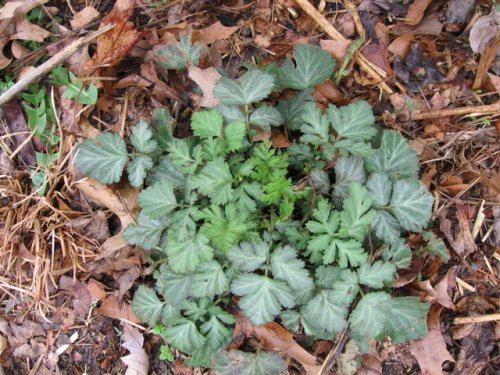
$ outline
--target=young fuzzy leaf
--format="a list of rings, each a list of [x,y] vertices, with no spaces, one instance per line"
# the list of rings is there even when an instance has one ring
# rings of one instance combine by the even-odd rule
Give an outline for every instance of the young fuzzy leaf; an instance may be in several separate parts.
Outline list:
[[[221,113],[215,110],[211,110],[209,111],[199,111],[194,113],[191,118],[191,127],[193,131],[194,135],[202,138],[219,137],[222,132],[223,119]]]
[[[329,285],[332,290],[330,296],[336,301],[347,306],[352,303],[360,290],[359,285],[359,279],[358,275],[354,271],[347,269],[342,269],[340,273],[340,279],[336,281],[333,285]]]
[[[158,149],[158,144],[153,138],[153,134],[148,124],[144,120],[140,120],[137,125],[133,127],[130,137],[130,142],[138,152],[145,154],[150,154],[154,152]]]
[[[363,159],[360,157],[352,157],[341,157],[337,159],[335,166],[335,175],[336,179],[333,191],[335,197],[343,199],[347,197],[349,186],[354,182],[364,183],[366,180],[366,173],[364,168]]]
[[[387,205],[391,197],[392,189],[392,183],[390,179],[386,174],[382,173],[375,173],[370,176],[366,185],[368,189],[373,202],[374,207],[379,208]]]
[[[140,285],[134,295],[132,303],[132,309],[137,316],[142,322],[146,322],[152,326],[156,324],[160,319],[161,313],[165,302],[160,301],[154,290],[150,288]]]
[[[236,205],[232,204],[227,204],[223,212],[218,206],[213,206],[206,208],[199,213],[199,219],[206,220],[201,228],[201,232],[211,240],[220,250],[224,251],[228,250],[231,246],[236,244],[245,239],[250,239],[258,237],[254,231],[256,225],[254,221],[250,220],[247,213],[238,209]]]
[[[201,262],[210,261],[213,257],[213,248],[208,244],[208,240],[204,235],[199,233],[195,236],[181,241],[170,230],[167,247],[167,252],[169,259],[169,263],[173,271],[181,273],[194,271]]]
[[[225,105],[248,105],[265,99],[272,91],[274,84],[274,78],[272,75],[264,73],[258,70],[251,70],[234,80],[226,77],[222,77],[214,88],[214,95]]]
[[[382,292],[365,294],[351,314],[349,320],[355,337],[366,338],[373,338],[382,333],[387,319],[385,315],[385,311],[384,304],[386,307],[391,298],[389,294]]]
[[[328,143],[329,139],[329,124],[327,118],[316,105],[314,102],[309,102],[304,105],[302,118],[303,124],[300,130],[304,135],[299,139],[303,142],[315,145],[320,145]]]
[[[227,203],[231,198],[233,193],[232,184],[233,178],[228,164],[221,158],[208,162],[198,175],[192,177],[191,182],[193,187],[198,189],[199,192],[211,198],[213,204],[218,205]]]
[[[347,306],[338,303],[333,297],[331,291],[321,290],[319,294],[310,301],[301,309],[301,313],[304,319],[314,326],[322,330],[332,333],[336,333],[343,329],[346,323],[345,321],[345,317],[347,313]]]
[[[334,284],[341,279],[341,269],[337,267],[331,266],[320,266],[316,268],[315,275],[315,283],[319,288],[326,289],[332,289]]]
[[[330,190],[331,185],[330,182],[328,174],[325,171],[316,169],[312,171],[311,171],[310,175],[311,183],[313,188],[320,193],[325,194],[327,194]]]
[[[364,285],[374,288],[383,288],[385,284],[389,284],[393,281],[396,270],[396,268],[393,264],[380,261],[377,261],[372,264],[365,263],[360,266],[358,270],[359,282]]]
[[[339,138],[348,138],[357,141],[361,141],[368,140],[374,136],[377,130],[373,127],[375,120],[371,106],[365,101],[359,101],[350,104],[347,106],[338,108],[332,105],[329,105],[327,113],[328,115],[328,119]]]
[[[174,306],[179,305],[179,303],[185,300],[192,295],[192,289],[193,273],[174,273],[167,264],[162,264],[159,269],[154,274],[155,279],[157,280],[156,287],[159,293],[166,299],[167,303]]]
[[[188,366],[195,368],[202,367],[210,367],[212,362],[213,357],[216,352],[209,344],[205,343],[204,345],[198,348],[191,352],[191,357],[187,359],[184,363]]]
[[[433,197],[421,181],[414,179],[398,180],[393,184],[393,192],[389,208],[390,212],[395,216],[399,223],[404,229],[417,232],[421,231],[423,227],[427,225],[431,215],[433,202]]]
[[[364,250],[361,243],[353,239],[346,240],[342,239],[332,239],[327,248],[324,252],[323,261],[325,265],[333,263],[337,258],[338,264],[341,268],[346,268],[349,264],[354,267],[361,264],[367,260],[367,255]]]
[[[236,122],[246,122],[245,115],[239,107],[240,106],[234,105],[230,106],[222,104],[221,104],[215,108],[220,112],[227,123]]]
[[[187,174],[193,173],[202,163],[202,151],[201,147],[195,147],[192,152],[188,143],[185,139],[175,139],[174,141],[170,142],[167,148],[168,154],[169,159],[178,167],[180,167],[181,171]]]
[[[390,244],[394,244],[398,242],[401,237],[401,228],[399,223],[389,212],[384,210],[377,211],[377,213],[372,224],[372,228],[378,238]]]
[[[235,267],[244,272],[252,272],[260,268],[266,261],[269,254],[269,246],[267,242],[261,241],[263,242],[242,242],[235,246],[231,247],[227,254],[228,259],[232,262]]]
[[[355,337],[365,339],[371,337],[382,339],[386,337],[390,337],[396,342],[402,342],[416,338],[425,335],[426,331],[426,316],[429,305],[424,303],[420,303],[417,297],[397,297],[393,298],[387,293],[380,292],[376,293],[368,293],[362,298],[351,315],[349,320]]]
[[[166,180],[170,184],[176,189],[184,186],[185,180],[184,176],[168,156],[163,156],[159,158],[159,163],[150,170],[148,178],[148,183],[153,184],[162,180]]]
[[[153,161],[151,157],[146,155],[139,155],[134,157],[128,165],[127,168],[128,177],[131,185],[137,188],[141,187],[146,177],[147,173],[153,166]]]
[[[278,110],[281,114],[285,124],[291,130],[299,130],[301,125],[303,124],[302,118],[303,114],[304,104],[313,100],[312,94],[313,88],[302,91],[289,99],[283,100],[280,101],[277,107]]]
[[[252,113],[249,120],[251,124],[258,126],[265,130],[270,130],[270,126],[279,126],[283,124],[283,119],[279,111],[275,108],[268,105],[262,105],[255,109]]]
[[[385,173],[394,179],[408,177],[415,177],[419,169],[417,155],[410,147],[405,139],[397,132],[389,130],[385,130],[382,136],[381,147],[371,156],[366,159],[366,168],[370,173],[379,172]]]
[[[257,210],[257,201],[261,200],[264,193],[263,192],[261,187],[259,183],[253,182],[255,183],[242,184],[236,188],[233,197],[233,201],[236,205],[239,210],[242,211],[251,213]]]
[[[146,250],[150,250],[158,245],[161,236],[169,223],[164,220],[154,220],[142,213],[139,216],[137,224],[129,224],[122,233],[123,237],[129,244],[139,246]]]
[[[300,44],[296,44],[293,49],[293,56],[295,60],[296,66],[288,59],[282,67],[278,70],[279,82],[282,86],[299,90],[304,90],[318,84],[323,82],[329,78],[333,72],[335,62],[331,57],[329,53],[316,46]]]
[[[259,275],[246,273],[238,276],[233,282],[231,286],[231,292],[241,297],[238,303],[240,307],[253,324],[258,325],[262,325],[273,320],[280,312],[283,306],[289,308],[295,306],[295,298],[289,286],[285,282],[274,280],[268,277]]]
[[[314,285],[309,273],[305,268],[305,263],[301,260],[297,259],[297,251],[289,246],[275,248],[271,257],[271,271],[274,278],[286,281],[291,288],[295,290],[302,290],[310,288]]]
[[[253,149],[253,153],[251,158],[250,163],[254,170],[250,175],[253,178],[263,183],[267,183],[271,180],[271,176],[281,175],[285,175],[287,170],[288,164],[287,156],[272,148],[270,142],[266,141],[263,142]]]
[[[228,352],[220,351],[215,357],[214,362],[214,368],[218,375],[278,375],[287,368],[285,363],[278,353],[268,353],[263,351],[259,351],[256,353],[247,353],[237,350],[232,350]]]
[[[340,222],[338,212],[334,211],[328,201],[324,199],[318,199],[317,206],[312,212],[312,216],[316,221],[310,220],[305,224],[307,228],[313,235],[312,237],[308,242],[307,248],[310,254],[311,260],[316,263],[319,261],[319,263],[323,263],[323,252],[328,250],[331,243],[335,238]]]
[[[406,268],[410,265],[411,261],[412,253],[409,247],[403,239],[399,238],[394,244],[384,246],[384,250],[381,257],[385,262],[390,262],[395,265],[399,269]]]
[[[343,201],[343,211],[340,216],[341,223],[340,234],[346,238],[353,238],[359,241],[363,241],[376,214],[375,210],[371,209],[371,201],[367,189],[363,187],[358,183],[354,181],[349,188],[349,193],[348,198]]]
[[[181,317],[173,317],[175,318],[168,319],[166,323],[165,338],[170,345],[182,351],[190,353],[201,347],[205,344],[206,339],[198,330],[194,322],[188,319]]]
[[[429,309],[429,305],[425,303],[421,303],[417,297],[407,296],[409,297],[392,297],[388,305],[385,307],[386,321],[383,332],[383,336],[389,336],[396,342],[404,342],[408,340],[413,340],[419,337],[423,336],[427,333],[426,320],[426,316]],[[382,337],[377,338],[382,340]]]
[[[86,140],[78,147],[76,156],[74,162],[77,168],[83,173],[98,180],[102,183],[107,184],[115,183],[119,181],[128,158],[128,155],[125,142],[118,134],[112,133],[102,133],[97,136],[95,140]]]
[[[189,238],[194,236],[196,231],[196,223],[195,221],[198,213],[198,209],[194,207],[190,207],[176,211],[171,217],[171,230],[175,233],[178,240],[183,241]]]
[[[177,207],[177,201],[174,193],[173,188],[167,180],[158,182],[143,190],[139,195],[139,205],[141,208],[143,213],[153,219],[159,219],[163,217],[168,217],[167,215]]]
[[[192,280],[192,294],[196,297],[207,297],[212,298],[216,295],[222,295],[228,288],[228,280],[219,262],[215,261],[203,262],[197,267]]]
[[[207,343],[212,349],[217,350],[225,346],[229,343],[232,334],[232,330],[228,329],[222,322],[218,320],[216,316],[212,315],[208,321],[207,321],[200,327],[201,331],[205,336],[207,340]]]
[[[232,122],[227,125],[224,130],[224,138],[226,145],[227,151],[231,152],[239,150],[243,144],[244,139],[246,134],[246,126],[244,122],[239,121],[235,122]]]

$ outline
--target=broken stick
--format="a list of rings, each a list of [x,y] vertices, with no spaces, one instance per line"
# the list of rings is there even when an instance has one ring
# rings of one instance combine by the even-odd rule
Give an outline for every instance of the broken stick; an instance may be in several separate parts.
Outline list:
[[[11,100],[33,82],[49,73],[53,69],[63,62],[81,48],[89,43],[101,35],[109,31],[115,27],[115,25],[109,24],[96,31],[79,38],[45,62],[24,76],[17,82],[0,96],[0,107]]]
[[[438,118],[454,116],[460,116],[474,114],[500,114],[500,101],[490,105],[472,106],[440,110],[423,111],[415,112],[411,113],[411,120],[421,120]]]

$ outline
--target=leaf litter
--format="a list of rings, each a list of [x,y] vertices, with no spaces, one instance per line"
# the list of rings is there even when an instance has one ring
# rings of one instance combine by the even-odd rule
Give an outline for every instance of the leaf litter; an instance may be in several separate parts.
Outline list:
[[[458,326],[451,323],[455,317],[479,318],[495,312],[494,289],[498,279],[496,269],[499,259],[493,252],[499,241],[498,193],[493,178],[498,171],[498,114],[464,116],[450,112],[417,122],[412,120],[413,113],[424,108],[440,111],[450,109],[473,108],[499,101],[494,84],[497,72],[494,59],[483,69],[486,73],[480,92],[471,90],[478,59],[471,52],[482,53],[488,44],[481,35],[493,35],[494,23],[495,8],[481,2],[474,19],[468,1],[416,2],[411,3],[375,2],[381,25],[390,29],[381,35],[389,40],[376,44],[376,58],[372,56],[369,61],[389,73],[389,86],[398,83],[407,90],[401,107],[395,108],[396,96],[392,101],[373,92],[373,81],[353,70],[336,89],[349,99],[361,97],[381,104],[379,114],[385,125],[421,142],[420,165],[436,198],[434,232],[445,240],[453,260],[450,265],[439,265],[439,261],[421,254],[417,272],[405,282],[401,281],[399,293],[414,293],[434,304],[427,317],[427,336],[406,346],[387,342],[363,358],[361,371],[379,367],[387,373],[396,368],[417,369],[433,373],[453,369],[470,374],[493,370],[495,364],[490,365],[494,339],[494,320]],[[59,187],[51,200],[37,198],[23,181],[24,169],[19,162],[29,142],[12,159],[17,169],[2,180],[1,237],[3,270],[1,287],[6,319],[1,322],[1,338],[17,337],[17,341],[0,346],[9,359],[2,365],[25,372],[38,366],[51,370],[64,369],[64,361],[74,362],[82,373],[94,357],[70,340],[71,333],[77,332],[89,342],[94,338],[110,345],[107,358],[99,357],[93,373],[123,368],[124,348],[140,358],[138,373],[146,368],[149,335],[144,336],[135,328],[119,326],[120,321],[138,322],[127,303],[138,280],[147,277],[147,269],[141,274],[143,257],[132,253],[119,234],[125,225],[135,220],[134,194],[123,194],[121,183],[111,188],[98,187],[88,180],[76,181],[64,158],[52,170],[50,185]],[[97,25],[92,20],[115,22],[117,26],[113,32],[100,39],[85,72],[77,72],[102,84],[112,101],[108,107],[91,111],[61,106],[62,118],[76,119],[64,147],[71,148],[86,121],[93,127],[124,132],[141,117],[151,117],[152,109],[167,105],[173,109],[177,132],[183,132],[192,106],[217,106],[211,93],[216,82],[218,69],[231,64],[238,71],[243,58],[259,63],[282,59],[300,37],[312,40],[320,34],[316,21],[305,15],[297,1],[259,2],[255,5],[225,5],[198,17],[193,15],[204,8],[200,2],[153,7],[131,1],[117,1],[107,8],[86,9],[84,2],[72,2],[78,16],[74,28]],[[137,61],[134,54],[145,56],[153,46],[177,39],[189,24],[193,32],[193,40],[207,44],[207,54],[201,55],[201,69],[190,80],[187,75],[163,76],[151,60]],[[321,365],[324,357],[312,359],[308,345],[292,338],[277,326],[248,328],[242,345],[262,345],[305,367]],[[43,2],[13,2],[2,8],[2,40],[17,38],[46,43],[50,31],[48,25],[25,20],[25,15]],[[349,29],[340,27],[342,12],[325,2],[327,17],[349,40],[358,37],[353,23]],[[461,32],[469,20],[474,22],[464,43],[450,41],[440,32],[444,22],[449,32]],[[13,52],[17,45],[12,44],[12,57],[3,47],[2,68],[14,67],[29,56]],[[17,145],[9,143],[17,131],[7,128],[15,112],[4,107],[7,129],[2,130],[11,152]],[[324,48],[336,54],[337,64],[346,53],[345,41],[338,45],[325,38]],[[38,306],[22,321],[14,321],[14,309],[28,311],[33,302]],[[61,326],[66,330],[55,345],[45,343]],[[61,303],[52,314],[49,296],[56,296]],[[254,45],[253,33],[265,37],[266,43]],[[114,330],[125,331],[125,343],[120,344]],[[53,354],[64,345],[70,345],[57,359]],[[82,319],[94,329],[77,328]],[[121,85],[111,84],[107,78],[123,80]],[[423,281],[413,281],[418,273],[428,278]],[[481,202],[484,219],[477,221]],[[86,282],[91,269],[96,280]],[[450,279],[452,272],[458,279],[456,287]],[[180,370],[183,357],[180,353],[176,360]],[[402,34],[401,45],[391,44]],[[16,268],[10,259],[19,259],[21,263]],[[400,367],[393,366],[395,358],[399,358]],[[136,77],[127,83],[123,76]],[[55,324],[47,324],[46,319],[55,319]],[[419,247],[417,238],[410,246]],[[450,340],[460,340],[460,347]],[[98,216],[97,225],[90,221]],[[424,34],[435,34],[435,40]]]

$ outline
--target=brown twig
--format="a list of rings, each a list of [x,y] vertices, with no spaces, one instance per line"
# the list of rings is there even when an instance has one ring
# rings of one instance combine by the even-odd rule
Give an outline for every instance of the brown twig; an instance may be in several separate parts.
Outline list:
[[[328,21],[308,0],[295,0],[296,3],[316,22],[318,26],[326,32],[332,39],[342,41],[347,39],[332,25]],[[393,94],[393,90],[389,87],[385,81],[385,72],[380,69],[369,62],[363,54],[357,53],[355,57],[355,62],[377,82],[381,89],[389,94]]]
[[[339,354],[341,353],[349,338],[349,332],[350,330],[348,324],[340,333],[337,339],[337,343],[333,349],[330,352],[324,361],[317,375],[327,375],[335,363],[335,361]]]
[[[453,116],[460,116],[472,114],[496,114],[500,113],[500,101],[490,105],[476,106],[472,106],[457,108],[440,110],[424,111],[413,112],[411,116],[412,120],[419,120],[432,119]]]
[[[453,323],[456,324],[461,324],[478,323],[494,321],[499,321],[500,319],[500,313],[496,313],[492,314],[488,314],[479,316],[463,317],[458,317],[454,319]]]
[[[15,84],[0,96],[0,107],[12,99],[26,88],[31,83],[44,76],[84,46],[88,44],[98,37],[114,28],[116,26],[109,24],[94,32],[80,38],[75,41],[62,50],[45,62],[24,76]]]

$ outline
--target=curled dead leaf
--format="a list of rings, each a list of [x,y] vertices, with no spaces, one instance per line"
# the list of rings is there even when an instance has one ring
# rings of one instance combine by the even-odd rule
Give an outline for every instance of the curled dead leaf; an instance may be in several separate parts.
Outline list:
[[[428,313],[427,320],[427,327],[428,331],[427,335],[420,339],[415,340],[410,343],[410,349],[412,353],[416,358],[420,367],[422,374],[435,375],[442,375],[442,364],[447,361],[451,362],[455,362],[453,358],[446,348],[446,344],[442,335],[440,328],[440,321],[439,317],[443,307],[438,305],[433,305]]]
[[[218,40],[223,40],[228,38],[241,27],[239,26],[233,26],[229,27],[225,26],[219,21],[218,21],[205,28],[199,30],[193,31],[193,36],[192,38],[193,42],[199,41],[204,44],[208,45]]]
[[[188,69],[189,78],[195,82],[199,86],[203,93],[203,97],[199,104],[202,107],[206,107],[211,108],[216,107],[220,103],[218,98],[214,96],[213,89],[220,79],[221,75],[212,67],[205,69],[203,69],[193,65],[190,65]]]
[[[100,14],[94,7],[90,6],[85,6],[82,10],[75,14],[74,18],[70,21],[71,26],[74,30],[79,29],[85,26],[98,17]]]
[[[288,355],[300,362],[308,374],[317,374],[320,368],[316,362],[316,357],[297,344],[293,338],[293,334],[276,322],[271,322],[261,326],[254,326],[241,312],[236,316],[237,320],[233,336],[233,338],[242,335],[249,337],[254,337],[260,340],[267,349],[280,352],[285,355]]]
[[[122,324],[123,330],[123,337],[124,341],[122,346],[129,351],[129,354],[121,358],[121,359],[128,367],[124,375],[147,375],[149,368],[149,358],[146,352],[143,348],[144,340],[143,334],[136,328],[129,324],[124,323]]]

